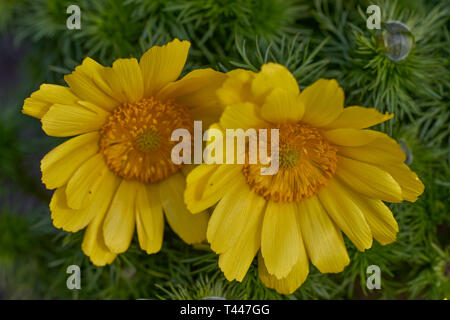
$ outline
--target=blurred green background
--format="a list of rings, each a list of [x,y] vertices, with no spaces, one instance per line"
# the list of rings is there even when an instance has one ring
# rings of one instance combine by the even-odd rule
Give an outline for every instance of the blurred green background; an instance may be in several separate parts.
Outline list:
[[[449,88],[450,84],[449,59],[450,40],[449,29],[450,2],[430,0],[381,1],[284,0],[77,0],[0,0],[0,299],[78,299],[197,299],[209,296],[219,296],[231,299],[442,299],[450,296],[449,204],[450,170]],[[23,100],[43,83],[63,84],[63,75],[70,73],[87,55],[106,65],[121,57],[138,57],[153,45],[164,44],[175,37],[190,40],[192,45],[185,72],[200,67],[211,67],[225,72],[237,67],[256,70],[267,61],[281,62],[292,71],[302,88],[321,77],[337,79],[346,92],[346,105],[361,105],[395,113],[395,119],[378,128],[400,141],[411,167],[425,183],[425,193],[415,202],[391,206],[400,228],[397,241],[385,247],[374,242],[373,249],[360,253],[348,242],[351,264],[339,275],[320,274],[313,266],[307,281],[293,295],[283,296],[265,287],[258,281],[256,263],[252,266],[242,283],[226,281],[218,268],[216,255],[205,246],[189,247],[166,227],[162,252],[150,256],[139,250],[136,238],[127,253],[120,255],[111,266],[95,268],[83,254],[80,247],[83,230],[72,235],[52,227],[48,205],[51,194],[40,182],[40,159],[63,140],[45,136],[38,120],[20,114]],[[368,30],[366,8],[372,4],[380,5],[382,22],[400,21],[410,28],[414,45],[405,59],[396,62],[389,59],[379,37],[387,30]],[[382,278],[380,290],[368,290],[365,285],[367,265],[380,265]],[[81,267],[81,290],[68,290],[66,268],[74,263]],[[66,29],[67,8],[72,3],[81,8],[81,30]]]

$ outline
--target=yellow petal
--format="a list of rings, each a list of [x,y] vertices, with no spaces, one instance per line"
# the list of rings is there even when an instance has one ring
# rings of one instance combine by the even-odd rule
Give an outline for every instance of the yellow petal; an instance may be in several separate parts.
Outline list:
[[[58,228],[61,228],[66,231],[76,232],[82,229],[92,221],[96,215],[104,213],[108,207],[111,200],[112,195],[116,188],[119,180],[111,173],[102,176],[100,190],[96,194],[89,206],[81,210],[74,210],[67,205],[66,190],[65,186],[57,189],[54,193],[50,204],[51,214],[54,226]]]
[[[209,202],[205,200],[202,201],[204,191],[205,191],[208,181],[214,172],[218,169],[220,165],[211,165],[201,164],[193,169],[186,177],[186,189],[184,193],[184,201],[189,211],[193,213],[197,213],[202,211],[210,207],[216,203],[219,199],[212,198]]]
[[[208,128],[213,125],[213,124],[218,122],[223,112],[223,108],[220,106],[215,106],[213,107],[200,107],[194,108],[189,110],[192,121],[202,121],[202,124],[203,128]]]
[[[359,208],[362,211],[374,237],[380,244],[385,245],[394,242],[396,239],[396,235],[398,231],[398,225],[389,208],[380,200],[375,200],[357,194],[353,192],[352,195],[352,199]]]
[[[157,97],[162,100],[173,99],[179,104],[188,108],[193,121],[202,121],[203,128],[207,128],[213,123],[218,121],[223,111],[223,106],[220,102],[215,92],[222,84],[226,76],[222,73],[209,69],[199,69],[189,73],[180,80],[168,84],[158,93]]]
[[[70,208],[77,209],[84,208],[89,205],[92,200],[96,195],[98,191],[101,192],[101,186],[103,178],[108,172],[109,170],[105,163],[103,154],[98,153],[92,157],[81,165],[74,173],[67,185],[66,190],[67,204]]]
[[[164,221],[162,207],[159,197],[159,192],[157,186],[153,184],[146,185],[144,184],[139,184],[136,196],[136,224],[140,247],[149,254],[158,252],[161,248],[162,244],[164,227]]]
[[[399,185],[389,173],[373,165],[343,157],[338,156],[338,163],[336,172],[336,176],[340,178],[344,182],[354,190],[371,198],[392,202],[402,202],[402,193]]]
[[[117,254],[110,251],[106,246],[103,236],[103,224],[107,210],[110,204],[120,182],[120,179],[112,173],[108,173],[104,178],[102,185],[102,189],[89,207],[89,210],[95,214],[94,219],[89,224],[84,236],[82,244],[82,249],[85,254],[90,257],[90,259],[95,266],[103,266],[112,262],[115,258]]]
[[[219,267],[224,273],[224,275],[228,281],[236,280],[241,282],[245,276],[261,244],[261,233],[263,216],[263,212],[265,200],[260,197],[258,201],[261,204],[257,204],[246,222],[245,230],[240,235],[231,248],[219,255]]]
[[[74,72],[72,74],[64,76],[65,81],[69,84],[70,90],[83,100],[88,101],[106,110],[110,111],[120,104],[120,102],[114,99],[110,93],[112,88],[108,88],[101,74],[106,68],[89,58],[85,58],[80,66],[76,67]]]
[[[328,128],[347,128],[362,129],[370,127],[391,119],[395,115],[387,113],[383,114],[374,108],[368,108],[357,106],[349,106],[351,107],[344,108],[343,111],[338,118],[326,126]]]
[[[53,222],[53,224],[56,228],[60,228],[66,231],[79,230],[78,226],[82,225],[86,226],[89,222],[89,221],[79,216],[77,211],[72,209],[68,207],[65,194],[65,186],[57,189],[55,191],[50,202],[51,217]]]
[[[244,130],[251,128],[266,128],[270,125],[261,117],[260,118],[259,109],[255,104],[246,102],[247,103],[243,103],[227,106],[225,109],[220,119],[220,125],[225,129],[238,129],[240,128]]]
[[[252,71],[240,69],[236,69],[231,71],[226,74],[227,78],[221,87],[216,91],[221,103],[225,106],[245,102],[255,102],[251,89],[251,85],[254,78],[256,74]]]
[[[87,102],[83,102],[84,106],[76,105],[70,105],[56,104],[52,105],[45,115],[41,119],[43,129],[46,134],[52,136],[61,137],[72,136],[99,130],[107,120],[109,113],[101,108]]]
[[[242,181],[242,173],[243,165],[221,165],[212,175],[208,181],[206,188],[203,194],[203,198],[219,197],[219,199],[223,197],[228,189],[237,187],[239,182]]]
[[[352,159],[366,162],[374,164],[387,163],[400,163],[406,161],[406,155],[395,140],[391,138],[387,135],[383,134],[383,135],[369,143],[365,145],[357,147],[348,147],[340,146],[338,150],[339,154]]]
[[[142,72],[144,84],[144,96],[148,97],[152,95],[161,88],[168,83],[176,80],[179,76],[185,64],[191,42],[175,39],[164,46],[154,46],[144,53],[139,62]]]
[[[260,97],[265,95],[269,93],[272,89],[277,88],[281,88],[296,95],[300,92],[297,82],[295,78],[289,71],[287,68],[279,64],[273,63],[267,63],[261,67],[261,71],[256,75],[252,83],[252,92],[255,97]]]
[[[129,59],[117,59],[113,64],[112,68],[107,69],[105,75],[109,75],[106,79],[110,86],[113,92],[120,92],[126,100],[126,102],[136,102],[142,99],[144,92],[144,87],[142,73],[137,60],[133,58]]]
[[[363,214],[356,204],[352,201],[351,196],[339,182],[334,178],[329,180],[328,185],[319,191],[318,195],[321,203],[326,210],[328,214],[336,224],[347,236],[355,245],[360,251],[364,251],[372,246],[372,234]]]
[[[47,112],[51,105],[56,104],[74,104],[80,99],[67,87],[57,85],[49,84],[41,84],[40,89],[31,94],[29,98],[25,99],[22,111],[23,113],[40,119]]]
[[[370,143],[374,141],[374,140],[383,136],[384,135],[380,132],[369,130],[363,130],[348,128],[342,128],[340,129],[336,129],[325,131],[323,132],[323,136],[330,142],[337,145],[341,146],[354,147],[365,145]]]
[[[403,199],[411,202],[415,202],[418,198],[424,191],[425,186],[424,185],[419,178],[416,173],[410,170],[410,169],[406,164],[402,163],[397,163],[387,164],[381,163],[377,166],[388,172],[396,181],[400,186]]]
[[[298,245],[301,245],[300,255],[298,260],[291,270],[287,276],[281,279],[277,279],[274,275],[271,275],[268,271],[261,253],[258,256],[258,273],[259,277],[266,287],[274,289],[281,294],[290,294],[297,290],[305,281],[309,272],[309,265],[305,250],[302,242]]]
[[[139,182],[128,180],[122,180],[114,196],[108,211],[103,226],[103,236],[106,245],[111,252],[118,253],[125,252],[129,246],[134,232],[135,222],[135,201],[137,186]]]
[[[98,152],[98,142],[99,136],[98,132],[93,132],[75,137],[61,144],[45,155],[41,162],[42,181],[48,189],[52,189],[63,186],[78,168],[83,163]]]
[[[314,196],[308,199],[304,199],[298,203],[299,212],[298,217],[306,250],[311,261],[318,269],[321,273],[337,273],[343,271],[344,267],[348,265],[350,261],[343,239],[341,231],[337,229],[325,210],[317,197]]]
[[[194,215],[189,212],[186,207],[183,200],[183,195],[186,184],[185,179],[181,173],[177,173],[159,183],[159,191],[160,197],[168,223],[174,232],[184,241],[189,244],[202,242],[206,237],[206,230],[209,216],[205,211]]]
[[[339,85],[336,80],[320,79],[305,89],[300,95],[305,107],[305,111],[303,116],[302,121],[311,125],[320,127],[325,126],[334,121],[342,113],[344,105],[344,93],[342,89]]]
[[[304,113],[304,106],[303,102],[300,98],[300,95],[292,93],[283,89],[279,88],[275,88],[267,97],[263,106],[261,110],[261,116],[266,120],[273,123],[296,122],[300,121]]]
[[[224,74],[209,68],[204,69],[198,69],[190,72],[180,80],[167,83],[156,95],[157,98],[161,100],[173,99],[178,103],[191,108],[196,107],[198,103],[206,106],[218,103],[218,99],[215,95],[215,91],[223,82],[225,78]]]
[[[295,203],[277,203],[269,200],[265,211],[262,229],[261,250],[268,272],[280,279],[286,276],[291,270],[298,260],[300,252],[300,247],[299,243],[302,241],[299,227],[296,220],[297,208]]]
[[[227,192],[230,188],[234,188],[236,183],[239,179],[238,175],[241,175],[242,166],[238,165],[210,165],[202,164],[194,169],[187,177],[187,185],[184,196],[184,199],[188,209],[193,213],[197,213],[210,207],[217,203]]]
[[[88,256],[89,256],[92,263],[97,266],[104,266],[113,262],[117,255],[117,254],[110,251],[106,246],[104,242],[102,230],[102,225],[104,220],[104,216],[98,215],[89,225],[85,232],[82,247],[83,252]]]
[[[250,190],[243,175],[240,175],[240,182],[233,189],[229,189],[225,195],[220,201],[214,210],[208,224],[207,237],[208,241],[211,245],[211,249],[217,253],[222,253],[227,251],[234,245],[241,235],[246,229],[247,223],[255,212],[259,212],[265,204],[265,200],[260,196]]]

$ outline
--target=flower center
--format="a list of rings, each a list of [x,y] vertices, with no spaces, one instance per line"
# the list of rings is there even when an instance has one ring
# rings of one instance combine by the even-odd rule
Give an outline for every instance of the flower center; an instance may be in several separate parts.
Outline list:
[[[335,173],[337,161],[336,154],[337,148],[326,141],[318,129],[302,123],[297,123],[293,124],[283,124],[272,127],[271,129],[279,129],[279,169],[277,173],[273,175],[260,175],[260,168],[268,165],[256,164],[245,164],[243,170],[247,182],[252,190],[262,196],[267,200],[271,200],[277,202],[297,202],[302,199],[311,197],[319,191]]]
[[[151,130],[147,130],[140,134],[136,137],[135,142],[137,149],[138,149],[143,152],[150,152],[155,150],[159,147],[160,143],[160,136],[159,136],[157,131]]]
[[[285,146],[284,148],[279,150],[279,164],[281,168],[291,168],[295,167],[298,163],[300,159],[300,152],[297,150],[292,146]]]
[[[135,103],[127,103],[115,109],[101,129],[100,150],[104,155],[107,166],[116,174],[125,179],[147,182],[156,182],[162,180],[181,169],[181,165],[175,165],[171,159],[171,150],[178,142],[170,140],[173,129],[184,128],[193,133],[192,123],[188,110],[181,106],[169,101],[163,103],[150,97]]]

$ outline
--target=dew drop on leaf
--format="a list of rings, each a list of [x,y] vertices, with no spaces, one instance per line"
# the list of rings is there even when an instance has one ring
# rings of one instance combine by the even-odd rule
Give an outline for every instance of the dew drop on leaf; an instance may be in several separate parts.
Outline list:
[[[383,29],[378,38],[381,44],[386,50],[386,56],[392,61],[396,62],[404,60],[409,54],[414,45],[414,36],[406,25],[400,22],[396,21],[391,21],[383,23]]]

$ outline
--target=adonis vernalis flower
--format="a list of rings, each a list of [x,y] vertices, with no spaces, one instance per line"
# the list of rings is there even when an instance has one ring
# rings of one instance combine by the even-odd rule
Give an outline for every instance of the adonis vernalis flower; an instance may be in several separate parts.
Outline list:
[[[257,252],[260,278],[265,285],[285,294],[294,292],[307,278],[310,260],[322,273],[340,273],[350,261],[343,239],[342,231],[361,252],[371,247],[373,238],[384,245],[395,241],[398,225],[390,210],[383,202],[415,201],[424,189],[422,182],[404,163],[405,155],[397,143],[387,135],[367,128],[390,119],[394,116],[380,113],[374,109],[355,106],[344,108],[344,93],[335,80],[320,79],[300,93],[296,80],[286,68],[278,64],[270,63],[263,66],[259,73],[239,69],[230,72],[227,79],[217,93],[226,107],[219,122],[211,126],[222,131],[226,129],[279,129],[279,171],[273,175],[261,175],[262,164],[202,164],[188,174],[185,201],[191,212],[196,213],[216,205],[208,224],[207,237],[212,249],[219,254],[219,265],[228,280],[242,281]]]
[[[188,212],[183,202],[186,170],[171,161],[171,150],[174,143],[170,140],[173,129],[180,128],[192,129],[193,120],[201,120],[205,123],[217,121],[222,110],[213,92],[224,82],[225,75],[210,69],[195,70],[178,80],[187,58],[190,43],[176,39],[166,45],[153,47],[142,56],[139,62],[135,59],[118,59],[108,68],[87,57],[70,75],[64,77],[69,87],[44,84],[24,102],[23,113],[41,119],[42,127],[47,135],[59,137],[74,137],[63,143],[47,154],[41,161],[42,180],[48,189],[55,189],[50,205],[53,225],[67,231],[75,232],[86,227],[82,248],[94,264],[103,265],[112,262],[117,254],[127,251],[136,226],[140,247],[148,253],[158,252],[162,244],[164,222],[163,211],[171,228],[187,243],[201,242],[205,237],[208,216],[205,212],[195,217]]]

